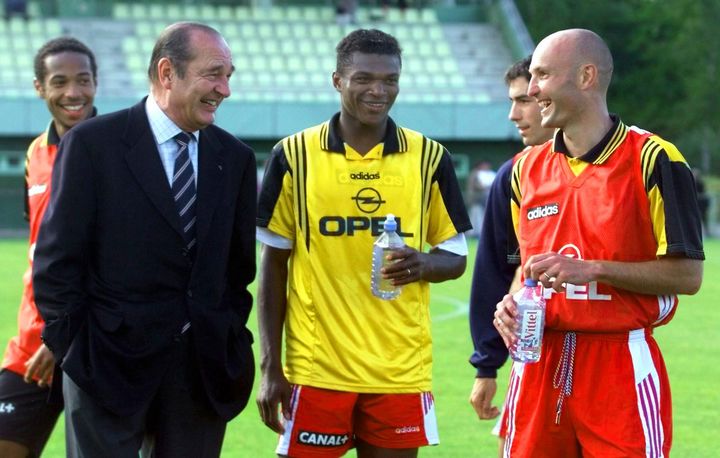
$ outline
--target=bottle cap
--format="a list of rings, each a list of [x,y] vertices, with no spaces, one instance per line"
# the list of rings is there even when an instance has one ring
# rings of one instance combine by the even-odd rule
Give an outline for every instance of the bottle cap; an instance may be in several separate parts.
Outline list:
[[[386,218],[384,222],[383,227],[385,231],[395,231],[397,227],[397,224],[395,220],[395,215],[391,214],[387,214]]]
[[[527,286],[533,287],[537,286],[538,282],[537,280],[534,280],[530,278],[526,278],[524,281],[524,285]]]

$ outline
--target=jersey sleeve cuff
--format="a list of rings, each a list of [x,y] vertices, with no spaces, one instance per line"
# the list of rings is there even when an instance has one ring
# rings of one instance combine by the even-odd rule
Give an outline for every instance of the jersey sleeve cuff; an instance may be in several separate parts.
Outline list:
[[[258,241],[266,245],[279,249],[284,249],[288,250],[293,248],[294,242],[293,240],[287,238],[277,234],[264,227],[256,227],[256,237]]]

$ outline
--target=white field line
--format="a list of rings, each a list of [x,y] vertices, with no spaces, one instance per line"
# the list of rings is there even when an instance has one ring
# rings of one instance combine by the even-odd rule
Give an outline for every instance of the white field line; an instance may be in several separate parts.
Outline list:
[[[453,297],[436,294],[431,294],[431,302],[443,302],[449,304],[455,308],[452,311],[443,313],[438,315],[432,315],[432,321],[437,322],[446,321],[460,317],[467,318],[469,304],[465,301],[459,300]]]

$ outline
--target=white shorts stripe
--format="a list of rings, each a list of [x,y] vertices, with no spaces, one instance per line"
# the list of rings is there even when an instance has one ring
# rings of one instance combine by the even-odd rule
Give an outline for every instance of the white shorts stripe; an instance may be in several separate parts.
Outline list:
[[[300,395],[301,387],[297,385],[293,385],[291,395],[290,406],[291,416],[290,420],[283,420],[285,430],[284,433],[280,436],[278,445],[275,453],[278,455],[288,455],[292,432],[294,425],[295,416],[298,406],[298,400]]]
[[[634,367],[638,410],[638,414],[644,431],[646,447],[646,458],[663,458],[664,434],[662,420],[660,414],[660,404],[661,400],[659,378],[647,342],[644,337],[645,329],[630,331],[628,344]]]
[[[491,431],[491,434],[499,437],[502,425],[502,422],[504,418],[505,405],[504,402],[500,410],[500,414],[496,422]]]
[[[433,397],[430,392],[423,392],[421,395],[421,400],[423,408],[424,429],[428,445],[435,445],[439,444],[439,437]]]
[[[659,409],[657,395],[652,381],[652,377],[648,376],[638,387],[639,397],[639,403],[641,407],[641,415],[648,428],[650,433],[648,438],[649,442],[646,447],[646,455],[649,457],[657,457],[662,455],[660,440],[662,433],[660,428]]]
[[[515,433],[515,417],[520,384],[521,383],[524,364],[520,363],[514,362],[512,366],[506,399],[504,408],[507,410],[507,425],[505,446],[503,452],[503,457],[508,458],[510,457],[510,452]]]

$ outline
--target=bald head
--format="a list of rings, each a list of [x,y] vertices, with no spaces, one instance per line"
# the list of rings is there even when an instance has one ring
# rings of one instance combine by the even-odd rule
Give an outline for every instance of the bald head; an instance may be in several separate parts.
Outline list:
[[[562,56],[571,67],[579,68],[584,65],[593,65],[597,70],[597,87],[602,93],[606,93],[612,77],[613,67],[613,61],[611,53],[605,41],[596,33],[586,29],[568,29],[553,33],[542,40],[538,45],[535,52],[544,51],[550,51],[554,54]]]
[[[541,108],[542,127],[561,129],[568,150],[573,157],[578,157],[584,154],[600,141],[612,126],[607,105],[607,93],[613,70],[611,53],[603,40],[596,33],[583,29],[570,29],[553,33],[540,42],[533,54],[530,67],[531,79],[528,88],[528,95],[535,98]]]

